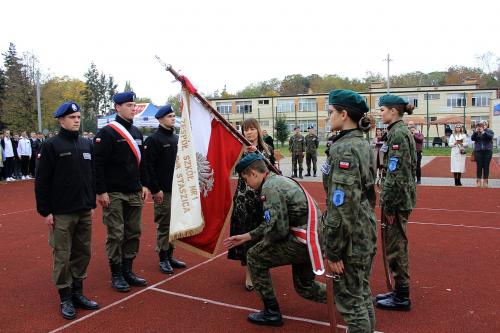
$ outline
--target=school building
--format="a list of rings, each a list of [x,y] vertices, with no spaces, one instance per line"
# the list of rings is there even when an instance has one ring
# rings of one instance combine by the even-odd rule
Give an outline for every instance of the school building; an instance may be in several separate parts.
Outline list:
[[[477,121],[486,120],[492,123],[495,100],[500,97],[500,89],[480,89],[476,82],[459,85],[404,87],[390,87],[390,93],[403,97],[415,106],[414,115],[404,117],[406,121],[411,120],[419,127],[424,135],[428,135],[431,142],[436,137],[444,138],[446,133],[457,123],[465,124],[469,134],[472,125]],[[326,120],[328,107],[328,94],[304,94],[302,95],[267,97],[214,99],[210,100],[211,104],[234,126],[239,129],[244,119],[250,117],[258,119],[263,130],[267,130],[270,135],[275,136],[275,122],[277,117],[285,117],[291,133],[295,126],[299,126],[306,133],[308,125],[318,129],[318,136],[324,141],[329,135],[330,129]],[[369,90],[360,93],[366,100],[370,108],[370,114],[375,118],[377,127],[382,128],[386,127],[380,120],[380,114],[378,104],[379,98],[388,92],[384,84],[373,83]]]

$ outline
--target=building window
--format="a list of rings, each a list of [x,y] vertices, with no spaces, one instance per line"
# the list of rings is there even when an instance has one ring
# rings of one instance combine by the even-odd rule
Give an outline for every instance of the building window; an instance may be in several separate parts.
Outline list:
[[[424,96],[424,100],[436,100],[440,99],[440,94],[435,94],[425,93]]]
[[[288,129],[291,134],[292,135],[293,135],[294,127],[295,129],[296,125],[295,121],[286,121]]]
[[[418,108],[418,97],[416,96],[400,96],[405,100],[410,104],[411,104],[416,108]]]
[[[217,102],[216,104],[216,108],[219,113],[222,114],[230,114],[232,109],[232,103],[230,102]]]
[[[250,101],[238,101],[240,102],[236,102],[236,112],[239,114],[247,113],[251,113],[252,111],[252,102]]]
[[[462,107],[466,107],[466,99],[464,94],[449,94],[447,98],[447,107],[455,107],[457,108]]]
[[[313,126],[316,130],[317,128],[317,124],[316,120],[301,120],[298,122],[298,126],[300,127],[301,132],[307,132],[307,130],[309,126]]]
[[[292,99],[281,99],[279,100],[278,101],[277,108],[277,112],[293,112],[295,111],[295,107],[294,100]]]
[[[299,107],[298,111],[303,112],[311,112],[316,111],[317,107],[316,99],[314,98],[300,98],[299,101]]]
[[[258,100],[258,104],[261,105],[269,105],[269,100],[267,99],[265,100]]]
[[[490,98],[490,94],[473,94],[472,101],[472,106],[481,107],[488,107],[489,105]]]
[[[328,112],[329,108],[329,105],[328,96],[325,100],[324,107],[323,111]]]
[[[263,120],[259,121],[260,126],[263,127],[269,127],[269,120]]]

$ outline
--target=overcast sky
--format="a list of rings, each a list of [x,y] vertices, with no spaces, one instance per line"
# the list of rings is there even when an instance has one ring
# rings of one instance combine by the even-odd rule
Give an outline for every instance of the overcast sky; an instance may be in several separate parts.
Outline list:
[[[68,76],[81,79],[93,60],[99,70],[114,76],[121,90],[128,79],[138,96],[152,98],[156,104],[163,104],[169,95],[176,94],[180,88],[155,60],[155,54],[187,76],[200,91],[210,93],[227,85],[228,92],[236,92],[251,83],[276,78],[282,79],[287,74],[335,74],[362,79],[367,71],[386,73],[386,64],[383,60],[389,52],[392,59],[391,74],[419,71],[425,72],[444,70],[453,65],[478,66],[476,57],[489,51],[500,57],[500,1],[488,1],[478,0],[461,3],[434,1],[287,1],[149,1],[116,1],[96,0],[76,1],[3,1],[0,23],[0,50],[5,53],[10,42],[14,42],[19,53],[30,50],[38,56],[44,71],[59,76]]]

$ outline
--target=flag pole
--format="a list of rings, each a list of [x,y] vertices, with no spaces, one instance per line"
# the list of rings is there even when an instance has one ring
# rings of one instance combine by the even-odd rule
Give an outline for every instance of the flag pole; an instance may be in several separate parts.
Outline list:
[[[179,74],[176,70],[174,70],[170,64],[164,63],[157,55],[155,56],[159,63],[163,66],[165,70],[171,73],[177,81],[181,82],[181,84],[207,108],[217,119],[219,121],[237,138],[244,144],[248,146],[252,146],[252,144],[238,131],[203,97],[197,91],[192,85],[190,81],[184,76]],[[270,162],[266,157],[261,154],[269,168],[272,171],[278,174],[282,173],[273,165]]]

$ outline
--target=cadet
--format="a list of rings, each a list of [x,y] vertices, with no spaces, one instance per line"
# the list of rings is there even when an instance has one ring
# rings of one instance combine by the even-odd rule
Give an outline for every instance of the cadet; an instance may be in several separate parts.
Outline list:
[[[171,198],[172,183],[177,152],[178,135],[175,134],[175,114],[171,105],[167,104],[159,109],[155,115],[160,124],[156,132],[146,139],[144,149],[146,162],[148,173],[148,187],[152,195],[154,203],[154,220],[157,225],[157,244],[156,249],[159,254],[159,261],[160,271],[167,274],[173,274],[173,268],[185,268],[186,264],[174,258],[173,257],[174,244],[169,242]]]
[[[308,129],[309,133],[305,136],[306,154],[306,158],[307,172],[306,176],[311,176],[311,163],[312,161],[313,174],[316,178],[317,168],[317,150],[319,145],[319,141],[318,137],[314,132],[314,127],[309,125]]]
[[[415,107],[400,97],[393,95],[385,95],[380,98],[379,103],[382,121],[388,125],[387,142],[382,148],[385,152],[384,163],[386,174],[381,193],[380,202],[382,213],[382,223],[386,224],[385,239],[385,248],[387,261],[395,279],[395,290],[385,294],[377,295],[377,307],[382,309],[410,311],[411,307],[409,295],[409,286],[410,282],[408,258],[408,239],[406,234],[408,219],[416,203],[416,186],[415,181],[417,160],[415,142],[412,134],[401,119],[404,113],[412,114]]]
[[[323,237],[327,264],[333,273],[339,275],[339,279],[334,280],[334,294],[336,306],[347,324],[349,333],[362,332],[373,332],[375,328],[375,313],[371,296],[369,279],[377,242],[376,221],[374,211],[376,196],[374,187],[375,179],[375,163],[373,154],[362,132],[370,130],[370,122],[365,115],[369,110],[363,97],[351,90],[332,90],[329,95],[329,122],[333,130],[340,131],[331,144],[329,158],[322,167],[323,176],[326,180],[327,187],[327,213],[323,221],[324,225]]]
[[[83,295],[83,281],[87,276],[87,269],[91,256],[91,239],[92,211],[96,206],[95,174],[92,146],[89,141],[79,136],[80,118],[80,107],[73,101],[62,103],[54,113],[54,117],[58,118],[61,128],[58,134],[44,142],[38,155],[38,164],[35,182],[35,190],[37,209],[38,213],[45,218],[45,222],[49,227],[49,243],[53,250],[53,265],[52,278],[59,292],[61,303],[61,313],[64,318],[71,319],[76,317],[75,307],[92,310],[99,309],[98,304]]]
[[[143,151],[142,147],[143,137],[140,131],[133,124],[135,101],[135,94],[131,92],[117,93],[113,98],[117,115],[115,120],[103,128],[97,133],[94,141],[96,176],[97,200],[103,208],[103,222],[107,228],[106,250],[112,274],[112,287],[116,290],[122,292],[130,291],[129,285],[144,286],[148,283],[145,280],[136,276],[132,270],[132,264],[138,252],[141,232],[141,214],[144,201],[147,195],[147,188],[143,185],[147,183],[147,175],[145,165],[141,158]]]
[[[275,326],[281,326],[283,321],[273,288],[269,269],[272,268],[291,264],[294,286],[299,295],[307,299],[326,304],[326,289],[324,284],[316,281],[312,268],[307,246],[299,241],[291,232],[291,228],[306,229],[308,220],[308,205],[304,191],[295,181],[269,171],[261,156],[255,153],[251,153],[244,157],[236,166],[236,170],[251,188],[256,190],[260,189],[264,212],[264,222],[251,232],[227,238],[224,242],[229,249],[251,240],[259,241],[247,252],[247,262],[255,290],[264,303],[264,310],[249,315],[248,320],[255,324]]]
[[[302,174],[303,170],[303,160],[305,148],[305,141],[304,137],[300,133],[300,127],[294,127],[294,135],[291,136],[289,140],[289,150],[292,155],[292,165],[293,173],[292,178],[297,178],[297,163],[299,167],[299,178],[303,178]]]

